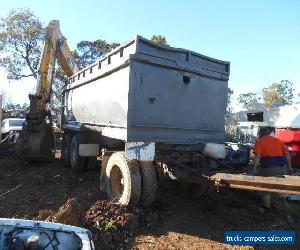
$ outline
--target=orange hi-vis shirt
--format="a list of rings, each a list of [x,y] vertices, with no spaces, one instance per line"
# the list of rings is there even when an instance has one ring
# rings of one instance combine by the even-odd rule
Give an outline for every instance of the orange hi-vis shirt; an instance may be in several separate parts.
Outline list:
[[[256,142],[256,143],[253,150],[254,154],[258,154],[262,157],[272,157],[285,156],[287,152],[287,150],[283,142],[282,142],[278,139],[274,137],[267,135],[268,136],[264,136]]]

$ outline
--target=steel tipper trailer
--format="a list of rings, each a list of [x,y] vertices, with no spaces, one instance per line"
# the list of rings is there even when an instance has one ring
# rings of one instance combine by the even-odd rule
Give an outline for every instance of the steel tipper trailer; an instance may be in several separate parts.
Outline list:
[[[76,170],[81,170],[88,164],[95,164],[97,156],[102,155],[102,185],[109,197],[119,201],[124,204],[148,206],[153,201],[157,187],[157,175],[154,163],[158,163],[166,168],[169,163],[180,171],[199,170],[205,162],[207,166],[207,158],[202,153],[206,143],[224,143],[224,115],[227,99],[227,85],[229,74],[229,63],[207,57],[191,51],[161,45],[137,36],[103,57],[97,62],[78,72],[70,78],[65,85],[62,112],[62,127],[64,131],[63,146],[63,156],[66,163]]]
[[[88,165],[95,165],[97,156],[102,158],[101,169],[101,188],[106,191],[109,198],[126,205],[134,205],[149,206],[155,198],[158,182],[158,173],[163,173],[173,179],[190,180],[197,176],[209,176],[219,172],[224,172],[216,160],[225,156],[224,141],[225,134],[224,127],[224,117],[227,100],[227,86],[229,75],[229,63],[211,58],[188,50],[174,48],[161,45],[138,36],[108,54],[95,63],[77,73],[67,80],[63,94],[62,119],[62,127],[64,131],[63,144],[63,157],[66,164],[71,165],[72,170],[82,170]]]

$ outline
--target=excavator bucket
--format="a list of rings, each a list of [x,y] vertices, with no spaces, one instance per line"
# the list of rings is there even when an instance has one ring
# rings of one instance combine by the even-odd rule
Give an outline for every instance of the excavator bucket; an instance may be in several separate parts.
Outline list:
[[[53,161],[55,154],[55,141],[53,131],[51,124],[43,124],[38,127],[38,129],[32,127],[25,124],[19,137],[16,143],[16,154],[19,159],[23,162],[32,161]]]

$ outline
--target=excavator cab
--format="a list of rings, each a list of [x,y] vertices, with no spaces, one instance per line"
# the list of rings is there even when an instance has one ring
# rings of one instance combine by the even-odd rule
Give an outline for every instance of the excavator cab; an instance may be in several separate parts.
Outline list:
[[[52,116],[47,104],[51,101],[51,93],[56,60],[58,62],[63,70],[68,76],[72,76],[76,72],[80,70],[69,48],[65,38],[62,34],[59,27],[59,21],[53,19],[46,28],[45,40],[43,52],[39,65],[37,81],[36,93],[32,95],[29,95],[30,103],[30,110],[26,116],[26,120],[16,144],[16,154],[19,159],[24,162],[31,161],[50,161],[54,160],[55,152],[55,137],[53,133]]]

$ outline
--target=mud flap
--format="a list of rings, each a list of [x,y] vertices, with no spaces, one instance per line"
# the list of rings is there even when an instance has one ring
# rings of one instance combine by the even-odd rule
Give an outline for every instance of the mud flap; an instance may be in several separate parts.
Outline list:
[[[125,145],[125,155],[127,160],[129,161],[133,160],[142,161],[147,161],[151,162],[154,160],[155,154],[155,143],[147,142],[127,142]]]

